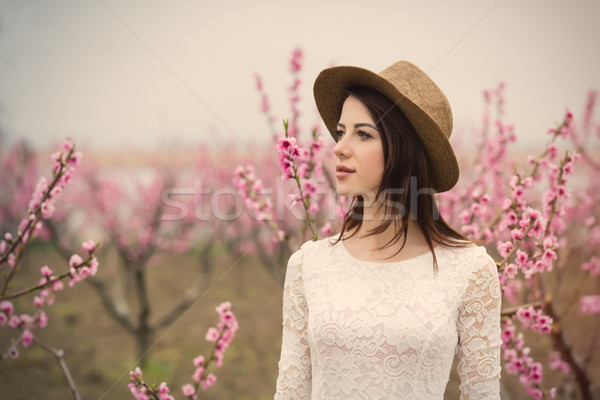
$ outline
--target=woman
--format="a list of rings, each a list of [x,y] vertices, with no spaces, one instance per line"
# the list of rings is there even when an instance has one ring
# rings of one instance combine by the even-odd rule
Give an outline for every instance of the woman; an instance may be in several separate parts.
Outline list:
[[[315,81],[314,92],[320,114],[335,140],[334,156],[338,194],[354,198],[339,235],[315,242],[306,242],[289,259],[284,287],[283,336],[276,399],[443,399],[454,355],[458,355],[461,399],[499,399],[500,357],[500,314],[501,296],[496,265],[486,252],[447,225],[437,211],[433,193],[450,190],[458,180],[459,171],[455,156],[448,140],[452,130],[452,113],[446,97],[424,72],[409,62],[399,61],[378,74],[356,67],[334,67],[322,71]]]

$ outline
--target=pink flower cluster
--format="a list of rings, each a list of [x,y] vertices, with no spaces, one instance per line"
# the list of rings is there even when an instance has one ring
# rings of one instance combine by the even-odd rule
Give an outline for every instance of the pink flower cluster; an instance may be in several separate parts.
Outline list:
[[[148,387],[146,383],[144,382],[141,369],[138,366],[134,371],[130,371],[130,379],[136,383],[129,383],[128,387],[136,400],[148,400],[152,399],[163,400],[175,400],[170,394],[170,390],[165,382],[163,382],[157,387]]]
[[[283,179],[286,180],[294,178],[298,175],[295,165],[295,160],[306,155],[307,152],[299,145],[298,145],[295,137],[290,137],[286,136],[278,139],[277,146],[277,152],[281,169],[283,173]]]
[[[9,294],[4,297],[9,298],[19,297],[36,290],[40,290],[39,295],[35,296],[32,302],[36,309],[33,315],[26,314],[14,315],[14,306],[9,300],[2,300],[0,303],[0,326],[7,326],[10,328],[19,328],[23,331],[20,338],[12,344],[7,353],[10,358],[17,358],[19,354],[17,347],[20,343],[27,348],[34,338],[32,330],[38,327],[45,328],[48,324],[48,317],[42,307],[54,304],[55,293],[64,289],[62,279],[69,276],[77,276],[76,282],[83,279],[81,271],[85,269],[96,272],[98,267],[98,262],[93,253],[97,245],[94,241],[88,241],[83,243],[84,248],[89,249],[89,258],[84,262],[78,255],[74,255],[71,260],[69,273],[57,275],[46,265],[42,266],[40,270],[42,277],[37,285],[31,288],[14,293]],[[74,280],[72,277],[69,284],[71,287]]]
[[[205,338],[208,342],[216,343],[212,355],[207,361],[204,356],[200,355],[193,360],[196,368],[191,378],[196,382],[195,385],[189,383],[182,386],[182,391],[184,395],[197,400],[197,391],[200,386],[204,391],[216,383],[217,377],[211,373],[206,374],[209,363],[213,361],[221,368],[225,352],[231,343],[239,327],[237,320],[232,311],[232,307],[230,302],[224,302],[215,308],[220,317],[216,327],[210,327],[207,331]]]
[[[75,152],[73,144],[68,140],[63,143],[62,152],[53,153],[51,157],[54,163],[53,168],[53,173],[56,178],[58,176],[49,191],[49,185],[46,177],[41,177],[36,187],[29,204],[29,212],[32,213],[41,205],[40,209],[43,218],[47,219],[51,217],[55,210],[54,202],[64,189],[70,182],[76,167],[80,162],[82,155],[80,152]]]
[[[52,155],[53,164],[53,178],[50,184],[44,176],[40,178],[30,199],[29,204],[28,217],[22,219],[18,226],[16,238],[9,232],[4,235],[3,240],[0,240],[0,267],[5,261],[13,268],[18,258],[19,249],[21,244],[26,245],[31,237],[40,232],[43,226],[39,218],[48,219],[55,213],[55,201],[65,188],[70,182],[76,166],[79,164],[82,156],[80,152],[74,152],[74,147],[71,142],[65,141],[62,147],[62,152],[57,152]]]
[[[541,399],[546,398],[553,399],[557,391],[553,388],[544,393],[541,388],[541,384],[543,376],[543,367],[541,363],[535,361],[529,356],[530,348],[525,346],[522,333],[515,334],[516,330],[514,325],[511,320],[504,320],[502,323],[502,331],[501,335],[503,342],[502,348],[503,350],[503,356],[507,373],[514,375],[519,375],[519,380],[526,389],[529,396],[534,399]]]
[[[14,306],[11,301],[4,300],[0,302],[0,326],[15,329],[19,328],[22,331],[18,339],[13,342],[2,357],[4,358],[8,357],[15,359],[19,357],[18,347],[20,343],[23,347],[27,347],[33,342],[34,338],[32,330],[38,327],[43,328],[47,326],[47,316],[43,311],[39,312],[38,310],[35,315],[23,314],[17,315],[14,311]]]
[[[537,310],[532,306],[527,307],[520,307],[517,311],[516,315],[521,323],[525,328],[529,328],[533,331],[542,334],[549,334],[552,329],[552,325],[553,321],[551,317],[544,315],[541,310]]]
[[[250,165],[244,166],[239,165],[234,172],[233,182],[237,190],[240,194],[248,211],[252,217],[259,221],[263,221],[272,220],[272,211],[273,205],[271,200],[269,197],[259,198],[259,196],[264,194],[264,186],[262,180],[257,178],[255,172],[254,167]]]

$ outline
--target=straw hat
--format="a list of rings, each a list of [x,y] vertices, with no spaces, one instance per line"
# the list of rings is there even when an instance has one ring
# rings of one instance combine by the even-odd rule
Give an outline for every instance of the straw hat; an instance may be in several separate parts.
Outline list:
[[[314,86],[314,95],[319,112],[328,130],[335,139],[336,127],[340,117],[347,88],[358,85],[373,88],[386,96],[402,110],[419,136],[426,153],[433,188],[439,192],[443,192],[452,188],[458,180],[459,170],[457,161],[449,141],[453,125],[452,112],[447,98],[435,83],[419,68],[407,61],[398,61],[378,74],[365,69],[349,66],[341,66],[325,69],[317,77]]]

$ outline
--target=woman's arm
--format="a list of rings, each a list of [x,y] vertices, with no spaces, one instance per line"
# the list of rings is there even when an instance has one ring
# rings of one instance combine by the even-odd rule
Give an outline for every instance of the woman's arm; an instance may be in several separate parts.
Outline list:
[[[302,274],[302,248],[291,255],[288,262],[283,295],[283,330],[281,355],[279,363],[279,372],[275,400],[293,399],[295,400],[310,399],[312,378],[311,373],[311,361],[307,330],[308,316],[308,309],[304,293],[304,288]]]
[[[496,263],[486,254],[475,258],[476,265],[471,274],[459,309],[458,322],[459,343],[458,348],[458,371],[461,382],[460,386],[461,400],[490,399],[500,399],[499,390],[499,383],[501,372],[500,361],[501,333],[500,323],[501,293]]]

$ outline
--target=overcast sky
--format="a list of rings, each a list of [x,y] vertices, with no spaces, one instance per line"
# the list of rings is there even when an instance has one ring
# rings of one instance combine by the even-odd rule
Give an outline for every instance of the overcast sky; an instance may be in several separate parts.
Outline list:
[[[482,90],[494,86],[501,80],[506,82],[508,120],[514,122],[520,140],[528,143],[544,140],[547,127],[560,118],[567,107],[579,113],[588,89],[600,87],[600,56],[596,42],[600,36],[600,2],[594,0],[569,2],[544,0],[446,1],[226,1],[73,1],[0,0],[0,128],[9,139],[25,138],[41,149],[68,136],[80,144],[100,149],[125,146],[152,148],[169,145],[235,142],[240,148],[266,142],[271,135],[261,112],[252,74],[261,74],[277,117],[288,117],[286,90],[291,81],[287,66],[294,47],[304,50],[302,125],[308,128],[315,120],[312,84],[319,71],[333,64],[356,65],[378,72],[399,59],[409,60],[426,71],[448,96],[454,112],[455,128],[481,122]]]

